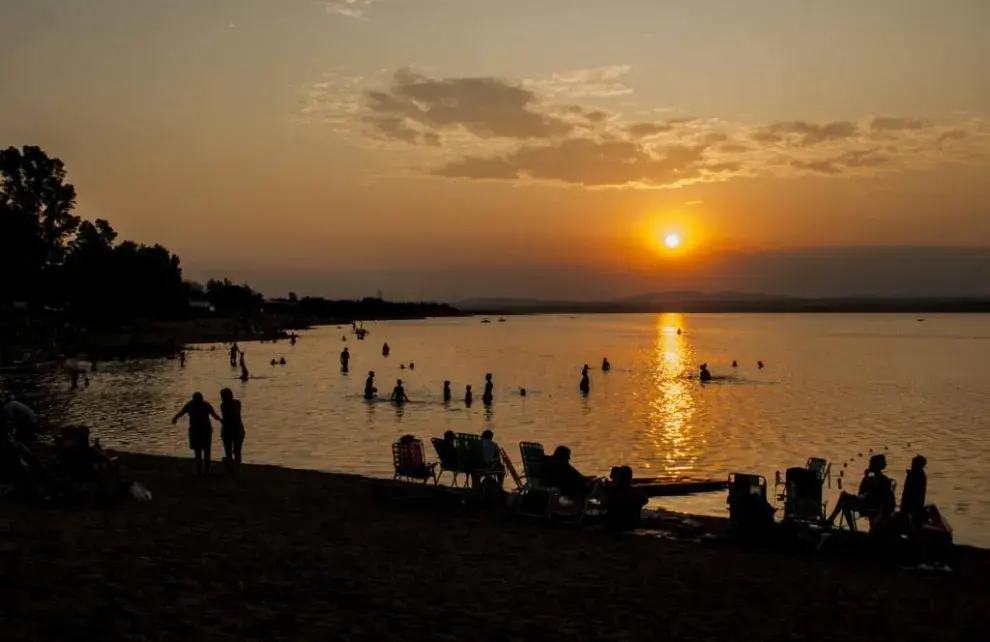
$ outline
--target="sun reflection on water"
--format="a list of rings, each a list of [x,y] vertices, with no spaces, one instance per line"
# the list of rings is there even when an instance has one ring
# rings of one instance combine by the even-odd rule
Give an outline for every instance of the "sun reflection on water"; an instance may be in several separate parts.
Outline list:
[[[693,395],[699,382],[690,380],[691,359],[693,351],[688,340],[681,332],[684,322],[683,314],[668,313],[658,316],[652,362],[652,373],[654,393],[649,403],[649,432],[655,451],[655,460],[660,462],[665,476],[677,477],[692,469],[701,455],[705,442],[703,432],[698,430],[692,420],[695,413],[695,403]]]

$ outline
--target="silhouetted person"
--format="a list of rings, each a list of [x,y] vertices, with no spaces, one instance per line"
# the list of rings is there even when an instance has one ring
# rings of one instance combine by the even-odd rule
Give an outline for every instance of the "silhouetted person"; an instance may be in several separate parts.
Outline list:
[[[403,404],[409,400],[404,389],[402,380],[398,379],[390,397],[390,401],[399,405]]]
[[[450,402],[452,398],[452,394],[450,386],[451,384],[449,380],[443,382],[443,402]]]
[[[341,368],[343,372],[347,372],[349,369],[349,365],[350,355],[349,350],[346,346],[340,354],[340,362]]]
[[[364,391],[364,398],[368,400],[374,399],[377,393],[377,389],[374,385],[375,372],[369,371],[368,375],[366,379]]]
[[[589,368],[588,364],[584,364],[582,368],[582,375],[588,375],[589,373],[590,368]]]
[[[172,425],[176,424],[181,417],[188,415],[189,419],[189,427],[188,431],[189,445],[194,453],[197,474],[208,473],[210,468],[210,455],[212,439],[212,426],[210,418],[221,420],[210,403],[205,401],[201,393],[195,392],[191,400],[172,418]]]
[[[590,381],[589,370],[587,365],[585,365],[582,371],[582,376],[580,381],[579,388],[582,394],[588,394],[590,391]]]
[[[229,352],[230,364],[232,367],[236,367],[238,363],[238,355],[240,352],[239,347],[235,341],[231,346]]]
[[[733,360],[732,365],[733,369],[734,368],[738,367],[738,364],[736,360]]]
[[[283,366],[286,365],[286,361],[284,357],[281,357],[279,360],[279,365]]]
[[[701,364],[700,369],[699,377],[702,382],[707,382],[712,380],[712,375],[709,370],[707,364]]]
[[[678,328],[676,333],[677,335],[681,335],[682,334],[682,330],[679,328]]]
[[[390,348],[387,342],[383,343],[382,352],[383,357],[388,357],[390,353]]]
[[[404,364],[400,364],[400,370],[404,370],[406,369],[406,365],[403,363]]]
[[[221,438],[223,443],[228,470],[233,471],[237,469],[241,462],[242,447],[245,435],[241,411],[242,407],[240,401],[234,398],[232,391],[228,387],[220,391],[221,401],[220,407],[221,413]]]
[[[856,496],[842,491],[833,511],[826,521],[830,527],[841,512],[849,524],[853,524],[855,519],[854,512],[858,512],[867,516],[871,521],[871,525],[876,519],[890,516],[894,509],[894,498],[891,481],[883,472],[887,465],[886,458],[883,454],[877,454],[870,457],[868,466]]]
[[[184,367],[186,365],[187,355],[186,357],[186,353],[184,350],[179,352],[179,361],[180,367]]]
[[[525,397],[527,395],[527,391],[526,388],[520,388],[519,393],[521,397]]]
[[[290,345],[294,346],[295,345],[297,340],[297,336],[294,333],[290,335],[289,339]]]
[[[758,361],[758,367],[759,369],[763,369],[764,368],[764,364],[762,361]]]
[[[494,387],[491,373],[487,373],[485,376],[486,381],[482,399],[483,404],[491,404],[493,401],[493,389]]]
[[[552,455],[544,457],[541,463],[540,474],[542,484],[558,489],[563,496],[573,500],[582,500],[590,494],[594,487],[593,477],[585,477],[570,464],[571,451],[565,446],[558,446]]]
[[[415,368],[415,364],[412,362],[409,363],[409,368],[410,370],[414,370]]]
[[[444,434],[441,442],[437,446],[438,454],[442,462],[451,463],[456,463],[458,456],[456,444],[456,436],[453,431],[447,430]]]
[[[241,370],[240,381],[247,381],[249,378],[249,373],[246,367],[243,350],[240,354],[239,362]]]
[[[602,364],[601,368],[603,372],[609,372],[611,368],[611,365],[607,358],[603,358]]]
[[[466,385],[464,401],[467,406],[469,406],[473,403],[472,387],[471,385]]]
[[[612,469],[610,477],[612,482],[606,491],[603,503],[606,513],[606,519],[609,526],[614,529],[621,530],[631,530],[639,526],[642,510],[648,502],[646,494],[632,486],[633,475],[632,470],[629,466],[620,466]]]
[[[927,462],[925,457],[919,455],[912,458],[911,467],[907,473],[902,491],[901,504],[900,508],[901,512],[910,518],[912,526],[919,524],[924,514],[927,486],[927,476],[925,470]]]
[[[275,358],[271,359],[270,364],[271,366],[275,366],[279,364],[278,363]]]

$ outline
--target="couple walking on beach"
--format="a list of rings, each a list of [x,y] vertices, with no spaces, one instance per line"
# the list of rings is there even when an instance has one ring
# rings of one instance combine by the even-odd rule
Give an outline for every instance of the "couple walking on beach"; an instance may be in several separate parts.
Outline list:
[[[213,431],[211,417],[221,422],[221,438],[224,446],[226,463],[229,471],[234,471],[241,464],[241,454],[245,433],[241,412],[241,402],[234,398],[232,391],[225,387],[221,392],[221,416],[217,415],[212,405],[206,401],[200,392],[194,393],[191,400],[172,418],[172,425],[176,424],[180,418],[187,415],[189,419],[188,437],[190,447],[194,453],[197,474],[208,474],[210,469]]]

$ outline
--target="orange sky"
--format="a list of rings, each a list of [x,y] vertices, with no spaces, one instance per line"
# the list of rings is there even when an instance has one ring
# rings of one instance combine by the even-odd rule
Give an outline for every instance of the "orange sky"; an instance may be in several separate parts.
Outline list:
[[[168,245],[190,268],[412,268],[566,264],[642,268],[655,258],[646,247],[657,227],[680,230],[692,257],[717,252],[831,245],[990,245],[990,3],[982,1],[877,0],[871,3],[701,0],[690,3],[519,1],[228,0],[151,2],[34,0],[0,5],[0,59],[16,63],[0,66],[0,145],[38,144],[66,161],[84,216],[108,218],[125,237]]]

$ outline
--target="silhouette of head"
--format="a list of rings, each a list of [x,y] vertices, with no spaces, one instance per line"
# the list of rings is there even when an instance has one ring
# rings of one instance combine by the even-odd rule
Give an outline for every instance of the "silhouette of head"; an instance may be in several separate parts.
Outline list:
[[[489,430],[491,429],[485,429],[481,434],[481,439],[486,440],[492,440],[494,435],[493,436],[493,431]]]
[[[446,387],[449,387],[451,382],[449,380],[445,380],[443,384],[445,388]]]
[[[472,388],[472,386],[470,385],[466,385],[466,390],[470,392]]]
[[[490,381],[492,379],[492,375],[491,373],[487,373],[485,377],[486,381]]]
[[[520,388],[520,395],[522,396],[526,396],[527,392],[525,388]]]
[[[370,376],[368,377],[374,377],[375,375],[374,371],[369,371],[368,375]]]
[[[552,456],[554,459],[558,459],[564,461],[569,461],[571,454],[571,450],[567,447],[562,445],[558,445],[555,449]]]
[[[911,470],[916,471],[920,471],[924,469],[927,464],[927,460],[924,456],[918,455],[912,459],[911,466]]]
[[[220,396],[223,402],[228,402],[233,400],[233,395],[232,390],[228,388],[221,389]]]
[[[192,397],[192,401],[196,403],[202,403],[204,400],[203,394],[199,392],[195,392]]]
[[[443,437],[444,441],[451,443],[455,441],[455,434],[452,430],[448,430],[444,433]]]
[[[402,381],[401,379],[397,379],[396,384],[397,386],[401,386],[403,382]]]
[[[875,472],[879,472],[883,470],[887,467],[887,463],[885,455],[881,454],[876,454],[870,457],[868,467],[869,470]]]

